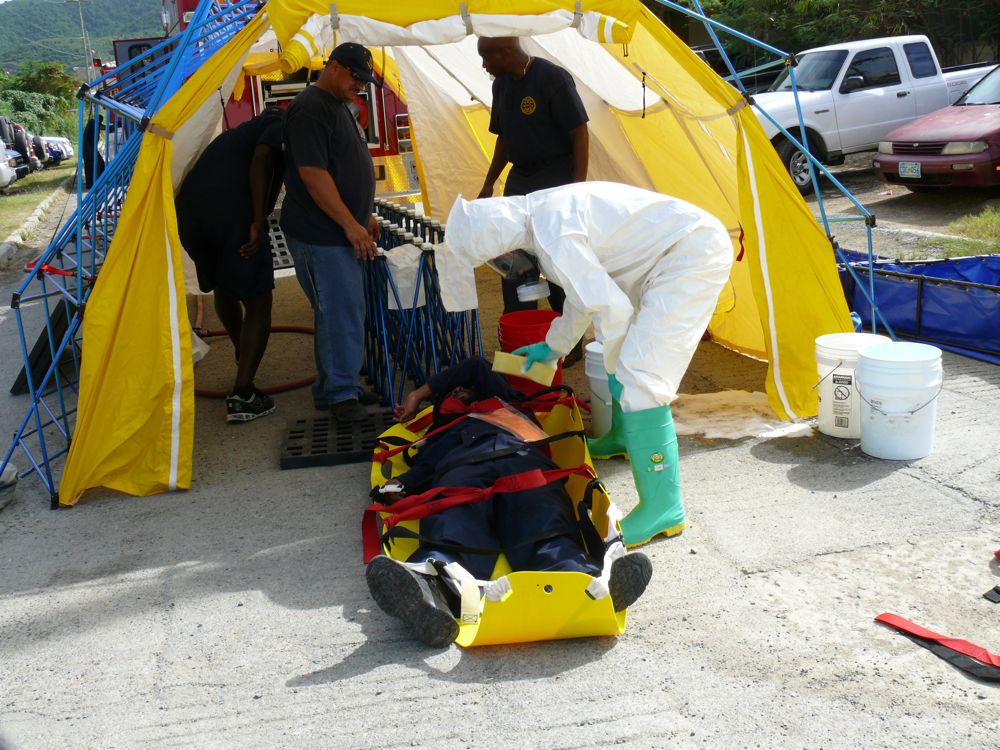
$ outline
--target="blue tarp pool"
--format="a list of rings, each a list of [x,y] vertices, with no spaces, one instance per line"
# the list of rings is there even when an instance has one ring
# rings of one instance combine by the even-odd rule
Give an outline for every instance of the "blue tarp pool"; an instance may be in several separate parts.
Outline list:
[[[926,342],[971,357],[1000,364],[1000,256],[987,255],[928,261],[899,261],[876,259],[874,263],[874,298],[882,316],[899,338]],[[845,257],[857,276],[857,281],[844,265],[840,265],[840,276],[849,308],[859,314],[866,329],[871,330],[872,309],[859,283],[868,291],[868,255],[844,250]],[[877,319],[880,328],[884,328],[883,319]]]

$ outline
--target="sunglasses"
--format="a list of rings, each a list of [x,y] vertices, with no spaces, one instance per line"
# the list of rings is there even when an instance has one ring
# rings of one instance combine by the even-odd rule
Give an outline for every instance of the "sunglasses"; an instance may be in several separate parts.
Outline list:
[[[351,69],[345,66],[354,81],[363,85],[367,85],[367,81],[359,76]]]

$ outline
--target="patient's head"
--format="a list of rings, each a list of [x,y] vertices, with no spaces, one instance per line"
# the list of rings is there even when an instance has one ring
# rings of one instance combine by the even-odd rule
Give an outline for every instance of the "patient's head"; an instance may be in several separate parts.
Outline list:
[[[475,388],[463,386],[459,386],[450,391],[448,395],[449,397],[454,398],[460,401],[464,404],[470,404],[480,399],[477,391]]]

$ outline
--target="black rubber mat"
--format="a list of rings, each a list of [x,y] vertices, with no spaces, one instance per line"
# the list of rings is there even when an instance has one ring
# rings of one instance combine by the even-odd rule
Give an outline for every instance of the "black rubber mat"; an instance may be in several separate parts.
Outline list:
[[[280,469],[291,469],[365,462],[370,460],[378,436],[396,422],[391,409],[371,408],[367,420],[350,423],[339,423],[330,416],[303,419],[290,423],[283,442],[280,460]]]

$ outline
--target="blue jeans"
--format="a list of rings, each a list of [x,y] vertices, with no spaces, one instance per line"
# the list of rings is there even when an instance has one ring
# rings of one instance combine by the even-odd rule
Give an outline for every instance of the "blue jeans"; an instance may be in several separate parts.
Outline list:
[[[361,392],[360,373],[363,363],[364,344],[365,296],[361,262],[356,259],[351,246],[316,245],[303,242],[286,235],[286,240],[294,262],[297,279],[314,310],[314,351],[317,371],[313,391],[314,402],[319,409],[348,399],[357,398]]]

